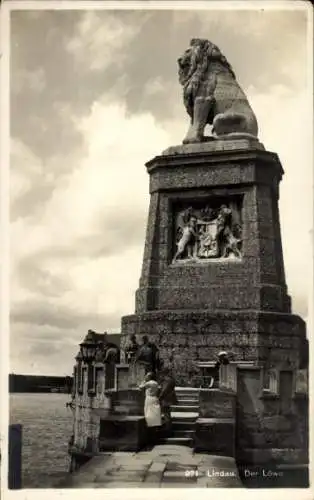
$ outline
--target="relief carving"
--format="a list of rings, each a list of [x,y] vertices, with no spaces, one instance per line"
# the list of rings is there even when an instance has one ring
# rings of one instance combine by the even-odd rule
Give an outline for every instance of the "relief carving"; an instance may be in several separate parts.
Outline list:
[[[177,213],[175,223],[176,236],[175,234],[176,249],[173,261],[203,260],[215,258],[218,259],[226,259],[228,258],[241,259],[241,242],[242,244],[241,234],[240,211],[235,204],[232,208],[223,203],[220,207],[212,207],[208,205],[200,209],[190,207]]]

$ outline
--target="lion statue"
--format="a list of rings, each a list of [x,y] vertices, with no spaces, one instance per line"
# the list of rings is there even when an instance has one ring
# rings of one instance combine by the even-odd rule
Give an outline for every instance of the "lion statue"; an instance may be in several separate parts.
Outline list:
[[[183,143],[198,143],[211,139],[203,134],[207,124],[212,125],[212,134],[211,138],[244,136],[257,138],[258,128],[256,117],[243,91],[237,82],[232,68],[217,46],[205,39],[192,39],[189,47],[178,60],[179,72],[179,81],[183,88],[184,104],[191,119],[190,127]]]

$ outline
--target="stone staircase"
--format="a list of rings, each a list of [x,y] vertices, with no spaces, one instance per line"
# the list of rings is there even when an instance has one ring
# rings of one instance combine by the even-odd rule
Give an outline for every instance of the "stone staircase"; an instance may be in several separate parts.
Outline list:
[[[177,405],[171,407],[172,429],[171,435],[162,438],[162,444],[168,444],[190,446],[192,447],[194,442],[195,422],[199,415],[199,389],[185,387],[187,388],[176,388]]]

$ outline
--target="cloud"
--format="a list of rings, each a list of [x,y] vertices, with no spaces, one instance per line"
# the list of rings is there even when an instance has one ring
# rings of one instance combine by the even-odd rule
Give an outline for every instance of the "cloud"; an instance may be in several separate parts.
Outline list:
[[[32,12],[14,9],[11,13],[10,73],[10,92],[11,130],[12,136],[20,140],[43,160],[55,155],[57,149],[61,154],[80,147],[81,137],[71,123],[72,115],[80,114],[80,98],[76,84],[77,76],[73,70],[72,58],[68,57],[65,47],[79,18],[79,11],[67,11],[49,10],[38,12],[35,17]],[[66,103],[68,113],[58,114],[58,103]]]
[[[83,308],[79,310],[70,307],[69,305],[65,306],[59,303],[46,300],[38,300],[31,303],[22,303],[15,307],[11,314],[11,320],[17,324],[32,325],[43,328],[38,337],[45,339],[43,332],[45,327],[59,329],[64,332],[62,336],[53,340],[63,341],[66,330],[81,329],[85,330],[85,328],[90,322],[99,324],[101,318],[97,314],[91,314],[84,312]],[[106,318],[106,322],[109,328],[114,328],[116,319],[109,314]],[[104,313],[103,317],[107,316]]]
[[[50,170],[45,164],[45,162],[32,151],[19,139],[12,139],[10,145],[10,217],[12,221],[27,214],[27,216],[31,216],[39,210],[50,196],[55,188],[55,174],[54,170]]]
[[[87,65],[90,71],[104,71],[109,65],[113,63],[122,71],[125,59],[128,55],[127,51],[121,51],[129,42],[141,28],[140,24],[133,23],[127,24],[123,11],[120,16],[114,11],[107,10],[105,11],[87,11],[83,13],[81,18],[77,25],[74,35],[70,38],[66,44],[66,50],[73,55],[78,66]]]
[[[312,169],[313,153],[312,143],[313,131],[313,125],[309,102],[309,94],[305,91],[296,93],[282,86],[274,86],[271,95],[265,94],[252,94],[251,102],[259,120],[260,132],[260,137],[267,149],[278,154],[285,172],[280,187],[280,193],[279,206],[286,277],[288,288],[292,296],[292,303],[294,311],[304,316],[308,315],[308,288],[300,278],[300,276],[307,276],[309,263],[312,257],[312,250],[310,232],[313,226],[313,173]],[[298,258],[301,253],[303,258]]]
[[[19,286],[20,286],[27,290],[30,289],[48,298],[55,298],[66,292],[70,288],[71,284],[66,275],[55,275],[53,271],[53,264],[51,267],[48,261],[43,258],[36,253],[18,262],[16,268],[16,273],[19,279]]]
[[[31,72],[20,70],[22,71],[18,72],[12,82],[11,90],[17,94],[22,92],[25,92],[25,88],[29,87],[29,90],[38,93],[42,92],[46,86],[46,80],[45,73],[43,68],[38,68]]]
[[[41,327],[37,333],[36,325],[22,324],[15,324],[11,333],[12,339],[10,353],[10,371],[17,373],[51,375],[71,375],[74,362],[74,358],[78,351],[78,346],[74,339],[70,340],[65,335],[64,330],[54,330],[54,338],[49,338],[46,334],[45,328]],[[38,336],[32,335],[35,330]],[[25,331],[28,331],[29,335],[25,336]],[[86,333],[82,330],[82,336]]]
[[[63,338],[65,330],[73,332],[73,356],[82,336],[88,328],[104,330],[119,331],[121,316],[134,311],[134,293],[137,288],[141,263],[148,205],[148,177],[144,164],[147,159],[157,154],[170,139],[149,113],[129,117],[124,106],[118,103],[104,104],[101,100],[92,105],[90,113],[77,124],[85,138],[85,155],[62,176],[54,179],[52,183],[53,189],[44,195],[43,190],[40,208],[34,214],[34,206],[24,203],[20,216],[11,221],[11,321],[13,338],[21,334],[22,325],[27,333],[30,328],[41,327],[40,335],[49,345],[52,341],[50,337],[45,338],[46,330],[56,329],[56,337],[53,342]],[[14,143],[16,156],[19,160],[14,163],[12,182],[12,198],[17,210],[22,208],[21,199],[31,198],[35,191],[45,186],[44,165],[21,142]],[[33,338],[29,341],[35,345],[37,340]],[[121,137],[124,145],[121,149]]]
[[[64,155],[72,155],[75,149],[80,156],[84,138],[75,125],[76,120],[88,114],[92,103],[99,100],[105,93],[113,102],[124,101],[129,114],[153,113],[159,123],[177,119],[181,90],[177,80],[177,58],[188,45],[190,38],[197,36],[209,37],[219,45],[234,68],[240,82],[246,88],[252,84],[258,92],[270,92],[274,81],[298,90],[304,85],[306,78],[306,17],[303,11],[245,10],[240,11],[212,10],[201,11],[141,10],[105,10],[42,11],[35,17],[26,11],[13,11],[11,27],[11,118],[12,134],[42,158],[50,158],[57,150]],[[29,83],[21,88],[21,80]],[[37,91],[45,82],[44,91]]]

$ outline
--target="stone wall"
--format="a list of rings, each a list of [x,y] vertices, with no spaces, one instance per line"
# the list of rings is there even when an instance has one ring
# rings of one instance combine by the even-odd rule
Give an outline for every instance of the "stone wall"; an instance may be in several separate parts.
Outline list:
[[[99,410],[109,411],[110,405],[110,399],[105,392],[105,365],[93,366],[93,380],[88,380],[91,373],[85,364],[81,365],[82,370],[76,370],[75,372],[82,373],[82,380],[76,380],[75,403],[73,433],[74,437],[73,442],[74,447],[81,451],[94,452],[98,451],[98,441],[100,421]]]
[[[308,370],[297,370],[281,363],[275,368],[262,368],[256,363],[246,363],[233,362],[220,368],[220,389],[200,389],[199,416],[196,423],[195,444],[196,450],[205,450],[219,454],[225,453],[234,454],[239,465],[276,464],[308,464]],[[74,372],[81,375],[81,380],[76,379],[75,393],[74,434],[73,447],[77,452],[93,454],[98,452],[100,444],[99,438],[101,433],[101,449],[114,449],[114,438],[109,431],[115,424],[115,418],[121,427],[120,446],[138,448],[141,444],[140,434],[144,421],[144,391],[122,385],[108,391],[106,387],[106,366],[98,363],[89,368],[83,362],[80,368]],[[128,425],[128,433],[123,431],[123,425]]]
[[[235,393],[224,391],[220,389],[200,389],[199,404],[199,414],[200,418],[214,418],[218,419],[223,418],[235,418]]]
[[[308,398],[306,393],[296,395],[295,388],[295,371],[283,370],[279,372],[278,393],[263,390],[263,374],[260,368],[250,368],[238,369],[236,427],[236,445],[237,461],[241,464],[248,465],[252,464],[275,463],[308,464]]]
[[[244,312],[235,312],[229,311],[213,313],[209,311],[156,311],[135,315],[127,316],[122,319],[122,327],[123,335],[121,341],[122,349],[127,341],[129,335],[136,334],[140,343],[142,335],[148,335],[149,339],[157,345],[160,351],[160,356],[166,366],[171,366],[176,376],[177,385],[190,385],[198,387],[200,383],[200,374],[197,362],[214,360],[220,350],[229,350],[233,352],[235,361],[252,361],[260,365],[265,364],[268,368],[275,367],[297,369],[300,365],[302,347],[305,337],[305,325],[303,320],[297,315],[248,311]]]
[[[111,440],[104,435],[110,436],[110,429],[114,427],[116,418],[119,425],[123,427],[124,423],[121,419],[125,418],[125,425],[129,426],[133,438],[132,445],[136,448],[138,441],[137,430],[142,429],[144,414],[144,392],[131,386],[138,385],[139,379],[143,380],[144,375],[142,366],[135,367],[131,374],[129,365],[115,365],[115,375],[113,387],[108,389],[108,375],[112,380],[112,368],[104,363],[94,362],[87,365],[81,361],[74,369],[75,378],[73,388],[74,403],[73,408],[73,429],[72,452],[83,455],[91,455],[98,452],[101,446],[103,450],[107,446],[114,448],[114,434],[111,435]],[[126,437],[125,438],[124,447],[128,445]]]
[[[199,417],[196,421],[195,428],[194,447],[195,451],[204,451],[216,455],[230,456],[234,458],[235,452],[235,410],[236,394],[231,391],[226,391],[219,389],[201,389],[199,399],[200,408],[199,411]]]

